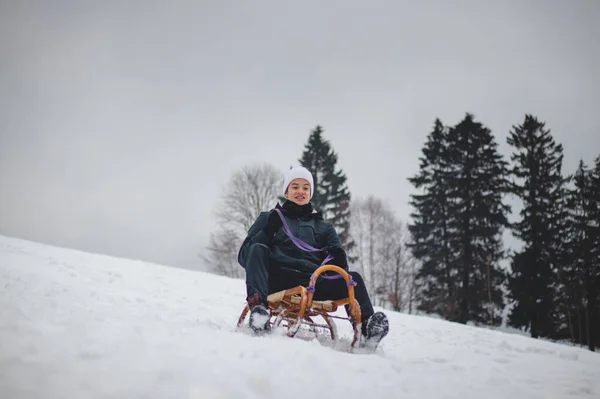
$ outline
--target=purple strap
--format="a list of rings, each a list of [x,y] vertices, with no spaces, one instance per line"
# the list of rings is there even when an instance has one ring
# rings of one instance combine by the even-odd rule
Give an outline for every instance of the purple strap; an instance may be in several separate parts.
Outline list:
[[[279,215],[282,221],[284,231],[296,246],[305,251],[309,252],[313,252],[326,251],[326,248],[318,249],[313,247],[299,239],[293,236],[293,235],[282,212],[276,208],[275,210]],[[310,293],[314,293],[315,289],[315,281],[311,275],[311,285],[306,289]],[[321,274],[320,277],[331,280],[336,279],[342,278],[342,275],[338,274],[333,276],[329,276]],[[357,284],[353,279],[351,275],[348,273],[349,279],[347,286],[356,286]],[[329,253],[321,264],[322,265],[327,263],[334,258]]]
[[[313,247],[299,239],[293,236],[292,232],[290,230],[286,220],[284,216],[280,210],[276,208],[275,210],[279,215],[282,221],[284,231],[286,234],[292,241],[296,246],[305,251],[310,252],[315,252],[326,251],[326,248],[318,249]],[[329,254],[324,260],[321,265],[328,263],[334,257]]]

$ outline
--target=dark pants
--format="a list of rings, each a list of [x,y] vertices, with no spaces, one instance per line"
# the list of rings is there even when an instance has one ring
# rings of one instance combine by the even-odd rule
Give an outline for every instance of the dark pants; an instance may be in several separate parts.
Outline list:
[[[265,245],[256,243],[250,247],[246,264],[246,283],[248,299],[256,293],[263,303],[266,303],[266,299],[269,294],[301,285],[307,287],[309,283],[310,275],[293,270],[281,268],[270,264],[271,250]],[[314,300],[335,300],[348,297],[348,290],[345,280],[341,278],[332,280],[318,277],[315,287]],[[374,312],[366,287],[361,275],[357,272],[348,272],[357,284],[354,288],[355,297],[361,309],[361,317],[363,321],[367,320]]]

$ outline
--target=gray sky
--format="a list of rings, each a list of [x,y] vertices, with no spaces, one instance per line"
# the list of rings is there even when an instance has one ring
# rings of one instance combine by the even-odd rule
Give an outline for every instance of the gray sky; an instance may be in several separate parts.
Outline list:
[[[207,246],[209,233],[218,229],[212,213],[231,174],[245,165],[265,161],[283,170],[298,161],[311,129],[319,123],[339,156],[338,166],[345,171],[353,197],[372,194],[387,201],[402,219],[408,219],[411,186],[405,179],[417,172],[421,148],[437,116],[447,125],[458,123],[468,111],[492,130],[507,156],[506,133],[529,113],[539,116],[565,146],[565,170],[572,173],[581,157],[589,164],[600,152],[600,133],[596,117],[600,109],[600,23],[600,2],[595,0],[559,1],[204,1],[105,1],[99,2],[2,0],[0,10],[0,234],[85,250],[185,267],[203,268],[196,254]]]

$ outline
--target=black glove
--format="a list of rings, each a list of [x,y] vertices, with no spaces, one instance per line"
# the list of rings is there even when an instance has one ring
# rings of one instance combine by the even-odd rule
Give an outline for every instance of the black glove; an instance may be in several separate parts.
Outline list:
[[[341,267],[346,270],[348,269],[346,253],[342,247],[335,245],[337,246],[333,246],[327,247],[327,252],[334,258],[327,263]]]
[[[273,237],[278,230],[282,227],[283,223],[279,215],[275,210],[271,210],[268,216],[267,225],[263,228],[263,232],[270,238]]]

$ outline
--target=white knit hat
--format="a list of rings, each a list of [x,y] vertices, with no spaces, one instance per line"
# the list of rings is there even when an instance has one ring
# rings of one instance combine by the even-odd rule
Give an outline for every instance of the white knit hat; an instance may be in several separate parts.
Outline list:
[[[311,200],[314,192],[314,188],[313,177],[311,173],[305,168],[301,166],[295,166],[290,169],[284,173],[284,178],[283,193],[284,195],[290,183],[295,179],[300,178],[304,179],[308,181],[310,185],[310,198]]]

